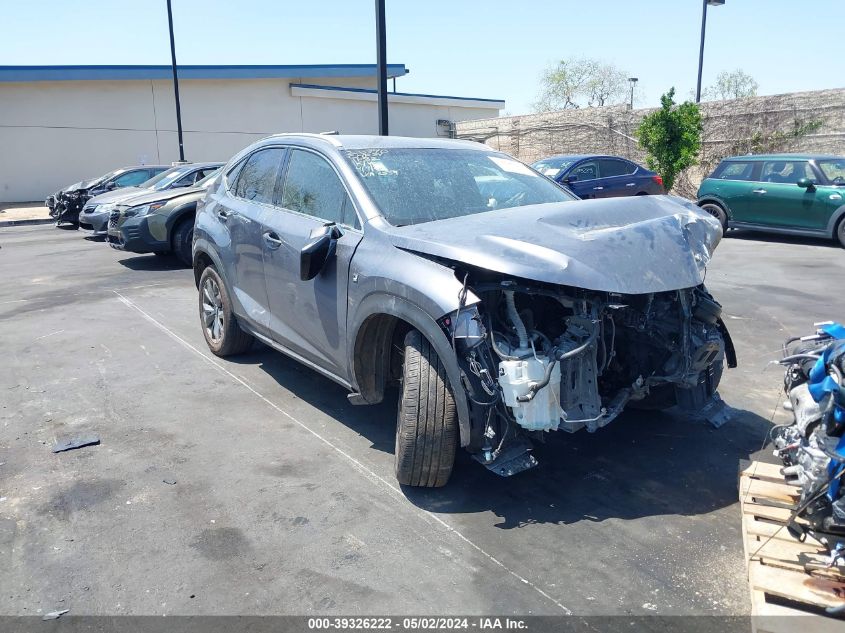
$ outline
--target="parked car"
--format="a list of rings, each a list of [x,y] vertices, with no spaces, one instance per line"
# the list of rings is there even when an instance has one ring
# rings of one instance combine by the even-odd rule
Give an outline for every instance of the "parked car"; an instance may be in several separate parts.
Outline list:
[[[696,411],[712,401],[725,363],[736,365],[719,305],[703,287],[705,268],[722,234],[720,224],[690,202],[668,196],[582,201],[516,159],[477,143],[439,139],[291,134],[269,137],[246,148],[228,163],[198,206],[193,249],[200,324],[209,349],[219,357],[245,352],[256,338],[348,388],[353,404],[380,403],[391,384],[398,388],[395,471],[400,484],[441,487],[449,478],[458,444],[499,475],[511,475],[536,465],[530,442],[545,430],[596,430],[614,419],[629,403],[660,409],[677,404]],[[478,179],[496,175],[514,193],[502,201],[481,193]]]
[[[212,172],[194,186],[188,189],[172,188],[162,192],[154,191],[117,203],[111,211],[108,223],[108,240],[111,246],[117,249],[138,253],[154,253],[158,255],[174,254],[187,266],[192,266],[192,245],[195,213],[198,201],[202,198],[218,173],[219,169]]]
[[[546,176],[566,186],[582,199],[642,195],[659,195],[665,193],[662,177],[654,172],[623,158],[611,156],[595,155],[557,155],[535,162],[532,167]]]
[[[698,206],[719,220],[724,229],[743,228],[778,233],[833,238],[845,247],[845,158],[836,156],[791,154],[737,156],[724,159],[701,184],[697,196]]]
[[[76,183],[54,194],[53,206],[51,215],[56,218],[56,225],[69,224],[78,229],[79,223],[79,215],[84,205],[90,198],[108,191],[137,185],[166,170],[170,167],[162,165],[146,165],[140,166],[120,168],[95,179]],[[49,196],[46,202],[49,208],[50,201]]]
[[[90,199],[86,202],[79,216],[79,227],[92,230],[96,234],[106,233],[110,212],[118,205],[138,196],[143,196],[153,192],[165,191],[177,188],[193,187],[196,183],[221,167],[224,163],[196,163],[184,164],[172,167],[143,182],[136,186],[106,192]]]

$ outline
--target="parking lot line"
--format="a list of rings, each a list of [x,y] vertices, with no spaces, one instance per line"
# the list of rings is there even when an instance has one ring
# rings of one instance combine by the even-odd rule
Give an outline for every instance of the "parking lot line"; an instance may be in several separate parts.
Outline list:
[[[272,408],[306,431],[343,457],[371,481],[397,501],[406,500],[400,488],[385,479],[347,452],[274,403],[258,391],[244,379],[231,372],[216,360],[181,337],[143,309],[133,301],[116,290],[111,290],[124,305],[140,314],[143,318],[188,350],[199,356],[216,369],[238,383]],[[489,561],[529,587],[568,615],[572,614],[571,610],[538,586],[506,565],[437,515],[424,509],[408,504],[401,504],[428,522],[430,518],[447,531],[479,553]]]

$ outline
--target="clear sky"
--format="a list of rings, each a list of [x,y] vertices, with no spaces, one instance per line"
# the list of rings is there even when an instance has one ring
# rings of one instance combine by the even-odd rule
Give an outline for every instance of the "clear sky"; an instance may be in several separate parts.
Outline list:
[[[539,2],[524,0],[387,0],[388,59],[392,63],[404,63],[412,73],[396,82],[399,91],[506,99],[508,113],[530,112],[542,68],[558,59],[583,55],[612,63],[639,79],[637,102],[640,106],[656,105],[660,94],[673,85],[684,98],[695,88],[702,2],[697,0],[564,0]],[[277,64],[374,63],[374,0],[173,0],[178,62],[186,64]],[[760,95],[845,86],[842,68],[841,25],[845,0],[726,0],[726,5],[709,9],[703,84],[707,86],[720,71],[741,68],[758,80]],[[85,64],[165,64],[170,62],[165,0],[0,0],[0,65]]]

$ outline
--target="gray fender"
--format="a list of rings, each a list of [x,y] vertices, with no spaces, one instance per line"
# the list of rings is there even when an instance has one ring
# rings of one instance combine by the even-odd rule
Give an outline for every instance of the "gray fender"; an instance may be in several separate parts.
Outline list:
[[[839,220],[845,217],[845,205],[842,205],[835,210],[832,214],[828,224],[827,230],[829,234],[835,238],[836,236],[834,232]]]
[[[446,336],[434,319],[419,307],[406,299],[382,293],[375,293],[367,296],[359,305],[348,331],[348,365],[352,384],[356,387],[355,344],[360,330],[364,322],[373,315],[385,314],[402,319],[419,331],[430,343],[438,355],[446,371],[455,401],[459,424],[461,446],[466,446],[470,440],[470,430],[469,411],[465,391],[460,378],[460,372],[454,350]]]
[[[175,226],[183,219],[186,214],[195,213],[197,208],[197,200],[192,200],[194,201],[186,202],[176,208],[169,216],[166,223],[168,234],[169,236]]]
[[[245,311],[243,307],[240,303],[231,283],[227,278],[225,269],[219,256],[208,239],[195,237],[195,239],[192,251],[193,255],[195,284],[199,287],[199,277],[196,264],[197,260],[200,255],[205,255],[211,259],[212,263],[225,284],[228,295],[233,304],[233,310],[236,316],[240,319],[245,319]]]

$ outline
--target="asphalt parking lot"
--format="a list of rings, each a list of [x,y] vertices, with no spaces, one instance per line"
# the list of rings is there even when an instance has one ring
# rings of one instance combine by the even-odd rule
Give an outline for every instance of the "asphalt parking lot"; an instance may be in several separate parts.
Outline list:
[[[737,462],[759,452],[780,396],[780,371],[766,366],[787,336],[810,333],[814,321],[845,318],[845,298],[835,280],[845,279],[845,251],[827,242],[744,234],[724,240],[708,272],[707,284],[724,306],[741,367],[726,373],[720,393],[735,412],[721,429],[671,413],[630,412],[596,434],[555,434],[536,452],[540,468],[502,480],[462,455],[447,488],[421,491],[400,488],[393,477],[394,402],[373,408],[349,406],[342,388],[265,347],[230,362],[210,357],[199,327],[192,273],[170,259],[121,253],[79,233],[41,226],[0,229],[0,422],[0,546],[4,568],[0,580],[0,614],[17,616],[70,608],[72,614],[314,614],[319,613],[748,614],[736,487]],[[56,439],[88,430],[100,434],[101,445],[58,454],[50,453]]]

